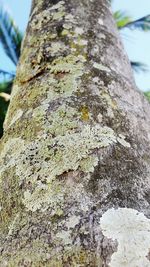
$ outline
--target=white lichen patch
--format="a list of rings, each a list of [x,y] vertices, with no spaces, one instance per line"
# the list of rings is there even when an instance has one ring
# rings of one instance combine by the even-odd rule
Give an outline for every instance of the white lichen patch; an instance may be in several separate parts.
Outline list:
[[[74,20],[75,20],[73,15],[71,14],[66,14],[65,19],[65,20],[70,22],[74,22]]]
[[[56,234],[56,238],[60,240],[58,241],[64,244],[62,245],[68,245],[72,243],[71,236],[70,234],[72,233],[69,231],[62,230],[62,231]]]
[[[99,81],[100,83],[99,77],[95,77],[92,79],[94,83],[99,84]]]
[[[21,119],[21,118],[23,114],[23,110],[19,109],[16,111],[16,115],[15,113],[12,119],[7,126],[7,128],[10,128],[17,120]]]
[[[117,251],[113,253],[109,266],[112,267],[150,267],[150,262],[147,257],[150,250],[150,220],[143,214],[134,209],[128,208],[121,208],[115,209],[113,208],[106,211],[103,215],[100,220],[100,226],[105,237],[110,238],[108,239],[116,240],[118,244]]]
[[[76,27],[74,31],[76,35],[82,35],[84,33],[84,29],[80,27]]]
[[[81,218],[78,216],[72,215],[74,216],[69,217],[66,221],[66,227],[69,229],[73,228],[77,225],[79,224]]]
[[[103,25],[104,25],[104,23],[102,19],[100,17],[98,20],[98,24]]]
[[[101,123],[102,123],[103,117],[101,113],[99,113],[97,117],[98,122]]]
[[[20,216],[20,215],[21,214],[17,213],[14,219],[11,223],[8,228],[9,229],[8,233],[7,238],[11,236],[12,235],[18,220]]]
[[[131,147],[130,143],[125,140],[125,136],[124,136],[121,134],[119,134],[118,138],[117,136],[117,141],[122,145],[125,147]]]
[[[93,67],[97,69],[102,71],[109,72],[111,71],[108,67],[96,62],[94,62]]]
[[[45,50],[45,51],[50,53],[52,55],[50,56],[55,56],[57,53],[57,55],[61,53],[61,55],[63,51],[66,51],[67,47],[63,42],[59,41],[60,42],[52,42],[50,47],[47,47]]]
[[[74,43],[79,45],[80,46],[87,46],[88,42],[87,40],[83,39],[79,40],[74,40]]]
[[[62,8],[65,3],[64,1],[59,1],[58,3],[53,5],[53,6],[49,8],[49,10],[53,10]]]

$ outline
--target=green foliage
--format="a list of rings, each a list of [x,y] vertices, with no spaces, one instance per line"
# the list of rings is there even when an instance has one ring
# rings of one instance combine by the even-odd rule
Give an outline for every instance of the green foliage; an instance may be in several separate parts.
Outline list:
[[[9,103],[9,97],[11,92],[12,84],[13,81],[11,80],[7,81],[6,81],[2,83],[0,83],[0,138],[3,134],[3,124],[5,117],[8,107]]]
[[[125,26],[131,22],[131,19],[126,13],[119,10],[115,12],[114,15],[113,15],[117,25],[118,30],[119,29],[123,29],[121,28],[127,27]]]
[[[148,100],[149,102],[150,100],[150,91],[146,91],[145,93],[144,91],[144,94]]]
[[[1,8],[0,13],[0,40],[2,44],[6,54],[16,66],[20,55],[20,51],[22,38],[23,37],[17,26],[15,25],[14,21],[8,13]]]
[[[0,12],[0,41],[4,50],[6,54],[13,63],[16,66],[18,62],[20,54],[21,46],[21,44],[23,36],[18,27],[16,26],[14,21],[7,11],[4,11],[1,7]],[[6,113],[8,108],[10,95],[14,77],[15,77],[15,74],[11,72],[6,71],[2,69],[0,69],[0,73],[4,78],[0,84],[0,137],[2,136],[3,132],[3,124]]]
[[[134,29],[145,31],[149,31],[150,29],[150,15],[148,15],[136,20],[132,20],[132,18],[126,14],[126,12],[118,10],[118,11],[115,12],[114,15],[113,15],[116,22],[117,26],[119,30],[124,28],[128,28],[132,30],[136,30]]]
[[[120,11],[116,11],[114,14],[114,18],[115,18],[118,29],[121,30],[125,28],[127,28],[131,30],[141,30],[147,32],[145,31],[150,31],[150,15],[148,15],[136,20],[132,20],[125,12]],[[139,73],[140,71],[144,72],[148,71],[147,65],[137,61],[132,61],[130,62],[132,67],[135,72]],[[149,101],[150,101],[150,91],[148,91],[144,93],[144,94]]]
[[[135,72],[139,73],[140,71],[145,72],[149,71],[148,70],[147,65],[143,63],[135,61],[130,61],[131,65],[131,66]]]
[[[120,30],[127,28],[131,30],[136,30],[149,31],[150,29],[150,15],[148,15],[136,20],[132,20],[132,18],[126,14],[126,12],[118,10],[119,11],[114,12],[114,15],[113,15],[116,22],[117,28]],[[135,72],[144,72],[148,71],[147,65],[141,62],[136,61],[132,61],[130,62],[132,67]]]
[[[145,16],[139,19],[135,20],[132,21],[132,20],[126,23],[123,27],[126,28],[124,27],[131,29],[136,29],[144,31],[149,31],[150,29],[150,15],[146,15],[148,16]]]

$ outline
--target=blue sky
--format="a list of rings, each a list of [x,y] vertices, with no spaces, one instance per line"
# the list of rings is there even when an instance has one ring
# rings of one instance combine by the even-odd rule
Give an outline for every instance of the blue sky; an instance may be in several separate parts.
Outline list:
[[[136,83],[140,89],[145,90],[150,89],[150,36],[150,32],[145,33],[138,31],[134,31],[124,30],[121,35],[123,39],[124,45],[128,55],[131,60],[140,61],[148,65],[149,69],[149,72],[145,73],[135,74]],[[3,4],[9,11],[12,16],[15,20],[20,29],[24,32],[27,24],[31,4],[31,0],[0,0],[0,4]],[[135,19],[139,18],[148,14],[150,14],[150,1],[148,0],[136,1],[138,0],[113,0],[113,10],[123,10],[127,12],[131,16]],[[4,54],[1,48],[0,51],[0,68],[7,70],[14,70],[14,67]]]
[[[140,61],[148,65],[149,71],[146,73],[141,73],[135,74],[136,83],[140,89],[145,90],[150,89],[150,31],[148,32],[134,31],[127,30],[122,32],[123,42],[128,55],[131,60]],[[147,15],[150,14],[150,0],[114,0],[113,3],[113,10],[123,10],[127,12],[134,20]]]

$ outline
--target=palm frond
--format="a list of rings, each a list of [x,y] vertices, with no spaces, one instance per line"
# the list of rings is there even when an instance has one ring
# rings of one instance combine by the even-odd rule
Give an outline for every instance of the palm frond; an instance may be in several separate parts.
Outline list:
[[[146,91],[145,90],[144,94],[148,100],[149,102],[150,100],[150,90]]]
[[[146,64],[140,62],[134,61],[132,61],[130,62],[131,66],[135,72],[139,73],[140,72],[147,72],[148,70],[148,68]]]
[[[131,21],[125,24],[122,28],[138,29],[144,31],[149,31],[150,29],[150,15],[146,15],[148,16],[145,16],[139,19]]]
[[[117,10],[119,11],[116,11],[113,15],[117,25],[117,28],[120,29],[124,28],[125,26],[131,22],[131,17],[129,16],[123,11]]]
[[[1,69],[0,70],[0,75],[5,76],[3,77],[7,76],[11,78],[14,78],[15,77],[15,73],[6,71]]]
[[[15,25],[14,21],[11,17],[7,11],[4,11],[1,7],[0,12],[0,40],[7,55],[15,65],[17,64],[20,54],[21,43],[23,36],[16,25]]]

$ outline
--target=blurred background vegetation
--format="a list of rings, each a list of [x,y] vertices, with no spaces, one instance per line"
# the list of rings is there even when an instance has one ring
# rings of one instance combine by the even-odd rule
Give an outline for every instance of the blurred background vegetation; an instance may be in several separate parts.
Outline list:
[[[3,52],[7,55],[14,65],[16,66],[18,62],[20,56],[21,44],[23,37],[23,35],[19,28],[15,23],[14,20],[8,12],[1,6],[0,11],[0,41],[3,48]],[[3,124],[8,107],[13,83],[15,77],[15,73],[10,71],[5,71],[0,65],[0,138],[3,134]],[[146,32],[150,31],[150,15],[134,20],[125,12],[120,10],[114,11],[114,16],[118,29],[122,32],[126,28],[133,30],[140,30]],[[144,72],[148,70],[147,66],[143,62],[135,61],[131,61],[131,65],[134,71],[138,72],[142,71]],[[143,92],[150,102],[150,91],[146,91],[148,92]]]

